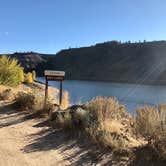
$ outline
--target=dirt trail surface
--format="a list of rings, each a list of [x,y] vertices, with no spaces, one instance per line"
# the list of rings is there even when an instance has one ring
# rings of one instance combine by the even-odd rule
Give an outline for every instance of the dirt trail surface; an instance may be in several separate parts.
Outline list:
[[[9,102],[5,101],[0,101],[0,166],[66,166],[70,165],[75,166],[84,165],[89,166],[87,165],[93,166],[98,165],[105,165],[105,160],[106,156],[101,154],[96,148],[96,146],[90,148],[86,141],[84,142],[81,140],[72,138],[67,135],[61,131],[57,130],[54,130],[50,128],[46,119],[42,117],[37,117],[40,115],[31,114],[21,111],[17,111],[13,108]]]
[[[1,101],[0,104],[0,166],[48,166],[63,165],[61,166],[71,165],[71,162],[66,160],[63,153],[61,151],[58,142],[55,141],[56,145],[52,143],[56,139],[56,135],[51,133],[48,126],[44,125],[43,119],[32,119],[30,115],[26,114],[23,112],[17,112],[11,109],[8,102]]]

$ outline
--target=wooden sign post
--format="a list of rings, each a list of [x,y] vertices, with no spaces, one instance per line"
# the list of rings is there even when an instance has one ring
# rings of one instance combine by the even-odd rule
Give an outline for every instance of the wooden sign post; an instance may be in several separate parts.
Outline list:
[[[61,105],[62,101],[62,81],[63,81],[65,76],[65,72],[63,71],[59,71],[45,70],[44,72],[45,78],[45,82],[46,80],[45,85],[45,105],[48,97],[48,81],[58,81],[60,82],[60,86],[59,101],[59,105]]]

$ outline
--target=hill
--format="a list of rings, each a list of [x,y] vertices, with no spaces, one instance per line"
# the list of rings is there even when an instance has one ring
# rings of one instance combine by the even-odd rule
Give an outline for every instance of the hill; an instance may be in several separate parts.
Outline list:
[[[14,58],[18,59],[20,64],[24,67],[25,72],[28,72],[34,70],[38,70],[36,69],[41,67],[39,66],[45,65],[46,65],[46,64],[48,60],[48,59],[52,59],[50,58],[54,56],[51,54],[44,54],[33,52],[16,52],[12,54],[4,54]],[[0,57],[2,55],[1,53]]]
[[[66,76],[68,79],[91,80],[96,80],[109,81],[130,83],[149,84],[166,84],[166,41],[160,41],[137,43],[122,43],[115,41],[110,41],[112,42],[107,42],[88,47],[68,49],[69,50],[63,50],[56,54],[55,58],[47,62],[48,68],[58,70],[66,70]]]
[[[47,54],[33,53],[35,52],[25,53],[18,53],[10,54],[10,56],[16,57],[20,62],[23,67],[25,67],[25,71],[29,71],[33,70],[33,69],[37,71],[38,76],[43,76],[43,72],[45,69],[58,70],[62,70],[66,71],[66,79],[87,80],[97,80],[104,81],[123,82],[127,83],[150,84],[166,84],[166,41],[160,41],[132,43],[128,42],[122,43],[115,41],[108,42],[102,43],[89,47],[73,48],[62,50],[55,55],[57,56]]]

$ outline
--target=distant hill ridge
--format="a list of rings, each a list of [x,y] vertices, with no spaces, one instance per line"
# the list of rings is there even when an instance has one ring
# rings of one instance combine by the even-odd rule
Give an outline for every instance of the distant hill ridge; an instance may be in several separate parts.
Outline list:
[[[24,66],[26,71],[34,69],[36,70],[38,75],[42,76],[45,69],[58,70],[66,70],[66,79],[89,80],[111,81],[116,82],[134,83],[143,84],[166,84],[166,41],[141,42],[135,43],[131,43],[129,42],[123,43],[115,41],[109,41],[111,42],[100,43],[89,47],[73,48],[62,50],[55,55],[35,53],[19,53],[11,54],[9,55],[19,59],[20,63]]]
[[[34,70],[38,70],[37,69],[41,64],[45,64],[51,56],[53,56],[56,54],[43,54],[35,52],[16,52],[12,54],[4,54],[14,58],[18,59],[20,64],[24,67],[25,71],[26,72]]]

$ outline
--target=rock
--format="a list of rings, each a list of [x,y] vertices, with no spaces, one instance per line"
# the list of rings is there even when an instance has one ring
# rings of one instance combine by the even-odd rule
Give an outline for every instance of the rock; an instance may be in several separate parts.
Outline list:
[[[56,105],[50,112],[49,115],[49,119],[52,123],[60,125],[60,123],[65,123],[70,121],[70,125],[74,124],[72,125],[79,127],[80,127],[84,124],[87,113],[87,112],[84,108],[84,107],[80,105],[76,105],[72,106],[67,109],[63,111],[61,111],[59,106]]]
[[[85,123],[86,118],[87,114],[87,111],[81,107],[77,107],[71,111],[72,118],[74,125],[78,125],[80,127],[84,125]]]

